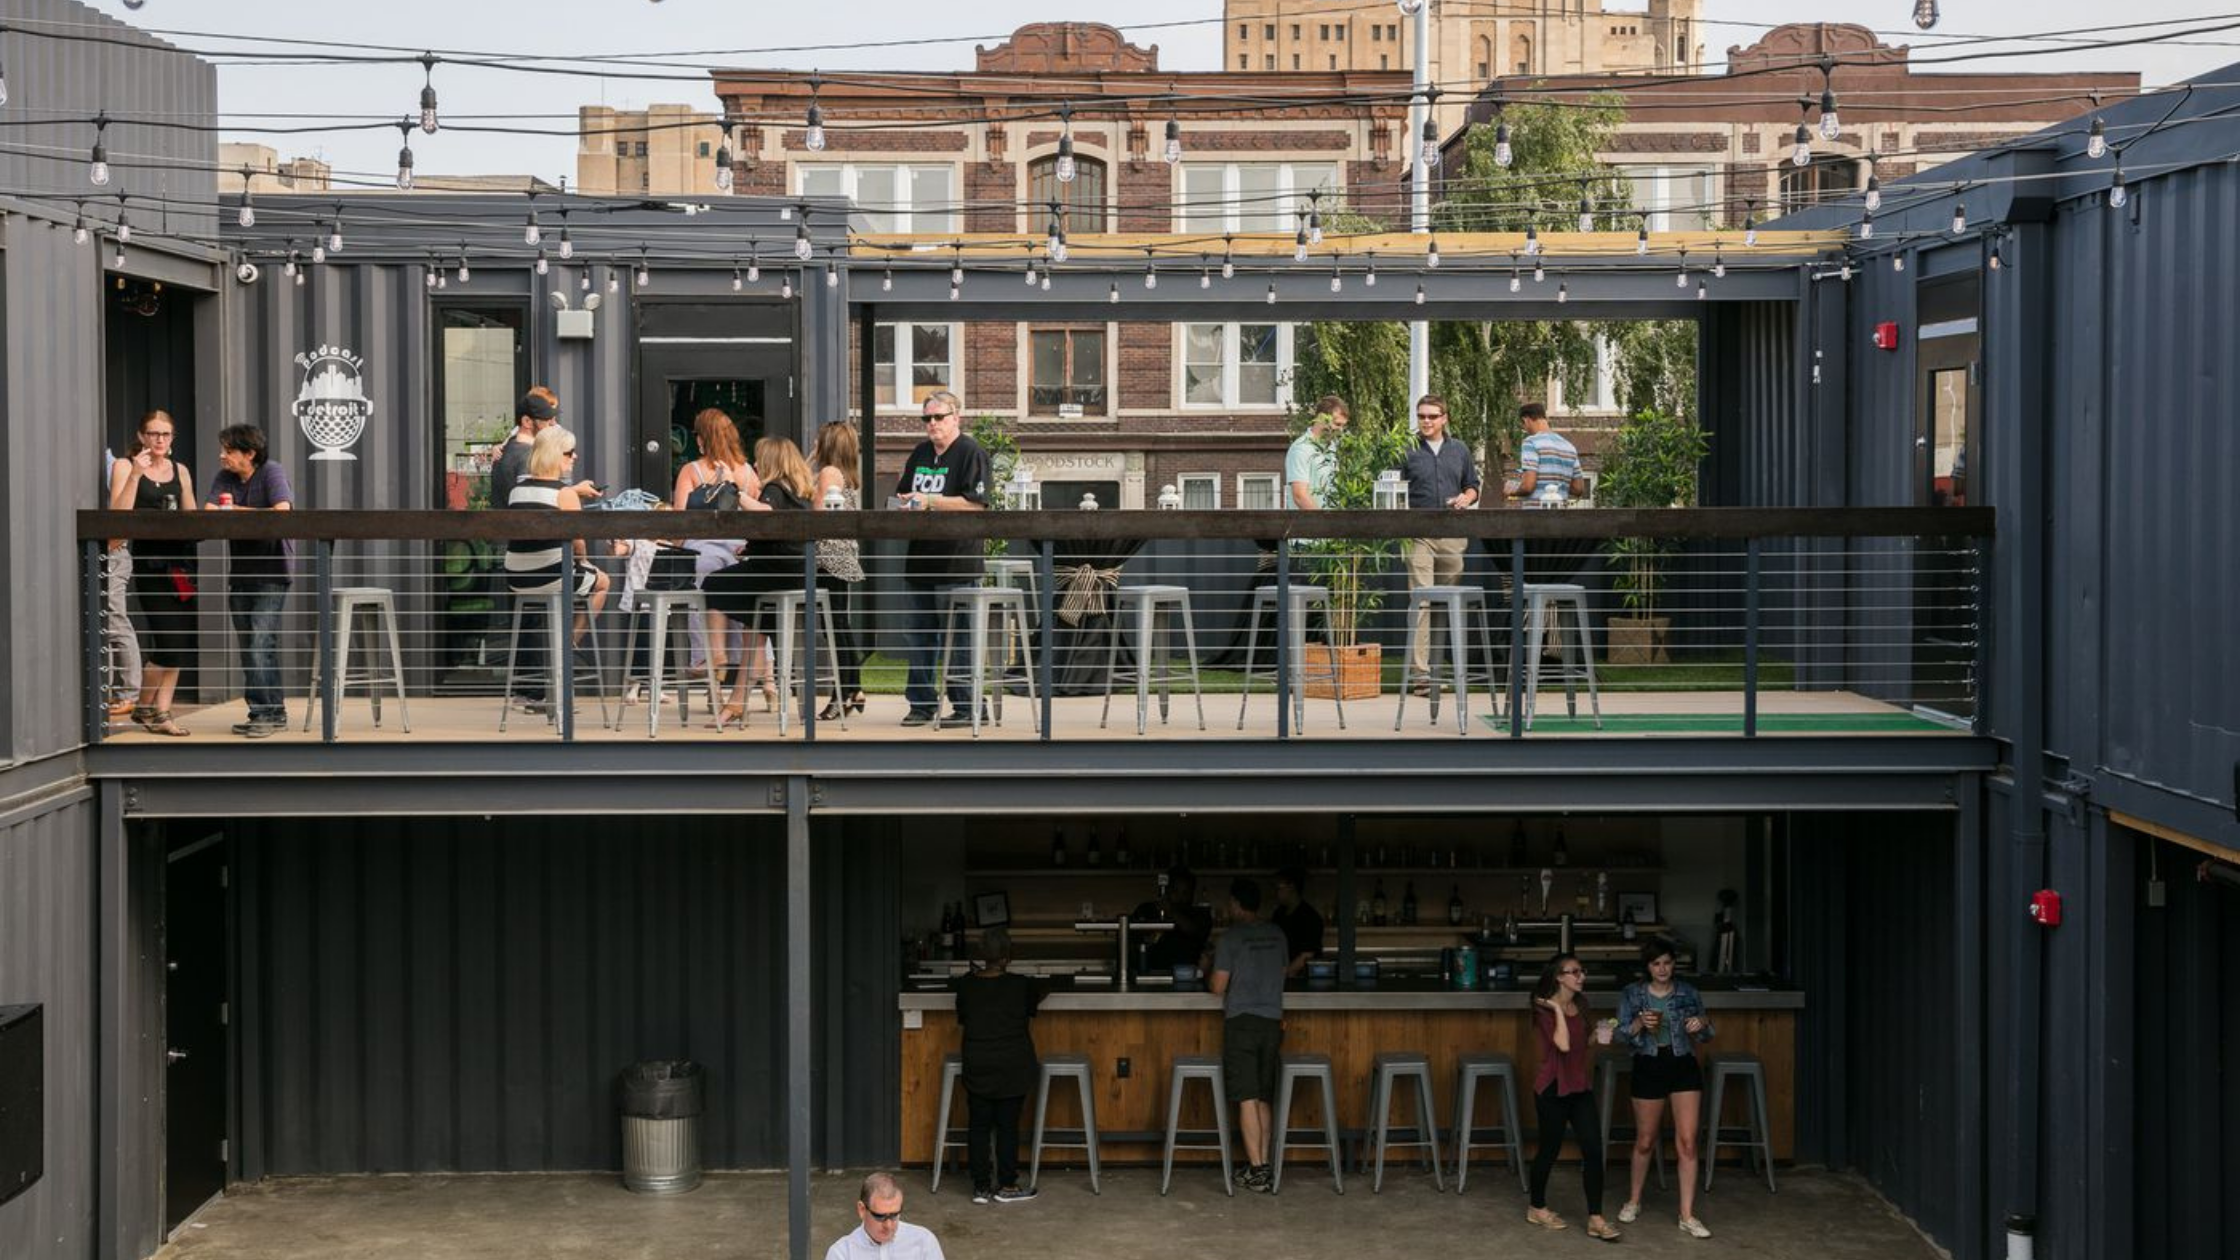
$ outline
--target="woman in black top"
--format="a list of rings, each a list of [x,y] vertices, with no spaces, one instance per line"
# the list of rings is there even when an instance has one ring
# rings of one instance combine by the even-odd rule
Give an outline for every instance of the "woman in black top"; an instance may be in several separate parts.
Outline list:
[[[803,587],[803,543],[767,539],[751,542],[747,555],[738,562],[708,575],[701,585],[711,610],[752,625],[757,598],[767,593]],[[814,492],[814,480],[802,451],[788,438],[769,436],[756,443],[756,472],[762,481],[758,504],[773,511],[811,511],[810,495]],[[749,671],[740,670],[730,698],[717,717],[716,730],[736,722],[743,725]]]
[[[194,651],[194,548],[192,543],[141,540],[133,546],[132,596],[141,619],[138,634],[143,664],[141,690],[130,717],[152,733],[183,737],[191,733],[174,722],[171,707],[179,673]],[[129,459],[129,470],[112,482],[112,506],[139,511],[198,510],[189,467],[171,458],[177,430],[170,414],[158,409],[144,416],[139,429],[140,449]]]
[[[1036,1188],[1019,1186],[1017,1171],[1019,1121],[1026,1095],[1038,1081],[1039,1067],[1029,1028],[1044,992],[1034,980],[1008,972],[1012,944],[1004,928],[989,928],[983,934],[975,952],[980,967],[955,981],[957,1019],[963,1033],[963,1083],[967,1092],[969,1161],[975,1203],[1024,1201],[1036,1196]]]

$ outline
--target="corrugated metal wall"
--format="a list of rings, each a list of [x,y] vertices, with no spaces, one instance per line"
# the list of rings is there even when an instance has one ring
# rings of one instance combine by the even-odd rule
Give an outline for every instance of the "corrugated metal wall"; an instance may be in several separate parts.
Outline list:
[[[783,823],[769,818],[585,819],[561,835],[541,820],[323,820],[234,826],[242,885],[243,1175],[401,1171],[602,1169],[620,1166],[615,1076],[636,1059],[695,1058],[708,1070],[702,1156],[711,1167],[770,1167],[784,1162]],[[818,868],[851,874],[820,881],[816,990],[823,1004],[814,1072],[824,1105],[821,1157],[846,1161],[891,1157],[896,1133],[891,1083],[898,1064],[895,866],[884,830],[820,845]]]
[[[97,1016],[96,864],[91,793],[81,788],[0,818],[0,1005],[38,1003],[44,1006],[44,1177],[28,1190],[0,1207],[0,1255],[12,1258],[89,1257],[95,1254],[99,1186]]]

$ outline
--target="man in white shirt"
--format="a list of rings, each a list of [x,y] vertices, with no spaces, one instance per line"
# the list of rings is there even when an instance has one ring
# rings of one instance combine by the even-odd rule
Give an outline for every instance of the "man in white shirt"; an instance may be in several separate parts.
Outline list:
[[[830,1246],[825,1260],[945,1260],[942,1249],[930,1229],[900,1221],[903,1205],[903,1192],[891,1173],[876,1170],[863,1178],[856,1205],[860,1226]]]

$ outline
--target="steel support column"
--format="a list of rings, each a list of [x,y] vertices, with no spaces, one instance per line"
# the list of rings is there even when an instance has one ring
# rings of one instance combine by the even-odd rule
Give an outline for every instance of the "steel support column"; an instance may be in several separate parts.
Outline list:
[[[811,1260],[809,1187],[812,1155],[811,970],[809,780],[801,775],[785,780],[787,893],[786,898],[786,1007],[789,1018],[786,1037],[788,1205],[789,1255],[792,1260]]]

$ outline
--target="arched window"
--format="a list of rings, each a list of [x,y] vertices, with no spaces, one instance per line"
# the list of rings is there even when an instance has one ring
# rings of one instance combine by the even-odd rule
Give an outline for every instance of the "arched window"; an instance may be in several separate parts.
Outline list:
[[[1510,43],[1512,73],[1524,74],[1532,72],[1532,36],[1526,31],[1520,30],[1513,33]]]
[[[1475,41],[1475,56],[1474,61],[1475,77],[1480,80],[1488,80],[1493,77],[1493,43],[1489,36],[1479,35]]]
[[[1106,189],[1106,165],[1100,159],[1076,156],[1076,176],[1071,182],[1060,182],[1056,176],[1056,157],[1052,155],[1035,159],[1029,163],[1029,199],[1037,216],[1031,227],[1037,231],[1044,229],[1048,205],[1055,200],[1064,208],[1065,230],[1070,234],[1090,234],[1107,232]]]

